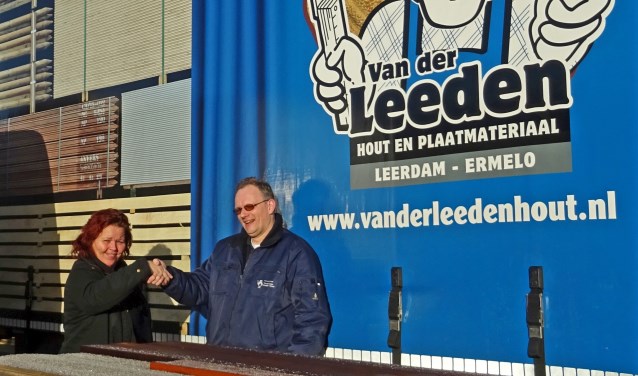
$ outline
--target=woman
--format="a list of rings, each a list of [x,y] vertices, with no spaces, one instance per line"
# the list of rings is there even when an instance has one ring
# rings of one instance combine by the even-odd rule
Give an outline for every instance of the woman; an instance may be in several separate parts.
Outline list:
[[[78,259],[73,265],[66,283],[64,295],[64,326],[65,336],[60,353],[79,352],[82,345],[124,342],[152,342],[150,309],[145,294],[145,282],[160,285],[166,284],[172,277],[159,260],[148,261],[144,259],[139,259],[127,266],[123,258],[128,256],[132,240],[130,225],[127,216],[115,209],[105,209],[94,213],[83,227],[80,234],[72,243],[72,255]]]

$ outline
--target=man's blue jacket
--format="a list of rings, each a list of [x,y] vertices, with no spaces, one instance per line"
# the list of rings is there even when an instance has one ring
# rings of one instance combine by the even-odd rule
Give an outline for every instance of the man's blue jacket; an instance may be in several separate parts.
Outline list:
[[[207,321],[207,344],[311,355],[321,355],[327,344],[327,336],[332,320],[320,263],[316,253],[306,241],[284,228],[280,214],[275,214],[275,224],[260,246],[247,258],[244,268],[244,255],[250,246],[250,239],[244,231],[218,242],[211,256],[192,273],[183,272],[173,267],[168,267],[174,278],[163,290],[170,296],[179,302],[203,314]]]

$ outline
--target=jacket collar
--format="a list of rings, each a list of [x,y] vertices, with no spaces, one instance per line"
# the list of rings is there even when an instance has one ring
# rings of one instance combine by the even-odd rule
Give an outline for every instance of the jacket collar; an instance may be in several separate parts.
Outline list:
[[[273,226],[267,235],[261,243],[260,247],[267,247],[275,244],[281,239],[283,227],[283,220],[282,216],[278,213],[274,213],[274,218],[275,220]],[[248,243],[249,239],[248,235],[242,227],[240,235],[242,240],[244,244]]]
[[[126,265],[123,259],[119,259],[113,266],[108,266],[99,260],[95,255],[91,254],[86,260],[90,264],[91,264],[101,270],[103,273],[108,275]]]

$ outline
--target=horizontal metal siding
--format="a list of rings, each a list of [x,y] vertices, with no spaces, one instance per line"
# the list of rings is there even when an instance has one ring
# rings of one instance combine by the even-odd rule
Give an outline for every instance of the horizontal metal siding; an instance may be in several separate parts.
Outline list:
[[[190,179],[191,134],[190,121],[191,78],[162,85],[129,92],[122,94],[122,124],[121,161],[121,185],[150,185]]]
[[[191,2],[186,0],[165,0],[164,10],[161,1],[153,0],[132,1],[124,0],[115,0],[104,2],[86,2],[86,55],[84,49],[84,2],[69,0],[57,0],[55,11],[55,26],[56,30],[54,52],[55,69],[54,84],[54,97],[58,98],[84,91],[84,70],[86,58],[86,90],[89,91],[162,75],[162,67],[165,73],[189,69],[191,64]],[[164,42],[162,38],[162,11],[164,16]]]

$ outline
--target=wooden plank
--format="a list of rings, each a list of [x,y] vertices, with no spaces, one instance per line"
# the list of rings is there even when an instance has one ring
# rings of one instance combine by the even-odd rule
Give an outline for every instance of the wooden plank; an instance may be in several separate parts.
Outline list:
[[[152,320],[163,321],[168,321],[172,322],[185,323],[190,322],[190,315],[191,311],[185,308],[183,309],[173,309],[155,308],[151,308],[151,316]]]
[[[224,364],[196,362],[188,360],[166,361],[152,360],[149,365],[151,370],[179,374],[199,376],[240,376],[248,374],[249,370],[245,367]],[[259,370],[259,374],[263,376],[281,376],[284,372],[271,372],[264,370]],[[250,372],[255,372],[252,368]]]
[[[63,308],[63,302],[47,300],[43,298],[48,298],[63,299],[63,287],[43,287],[34,289],[34,303],[39,303],[41,307],[54,308],[58,307]],[[14,286],[0,286],[0,290],[2,294],[9,295],[16,295],[12,298],[8,297],[0,297],[0,304],[4,304],[6,299],[7,305],[2,305],[2,308],[9,309],[16,309],[21,310],[25,308],[24,287]],[[149,292],[148,298],[149,304],[154,305],[173,306],[180,311],[187,310],[186,306],[181,305],[163,292]],[[154,308],[158,310],[171,311],[171,309],[165,308]],[[44,304],[48,302],[53,304]],[[153,318],[159,320],[159,318]]]
[[[0,230],[38,230],[56,228],[64,228],[75,227],[79,229],[86,223],[90,216],[83,214],[75,216],[71,215],[65,216],[58,216],[22,218],[0,219]]]
[[[111,96],[111,104],[108,103],[108,98],[92,103],[100,103],[99,105],[82,107],[82,104],[67,106],[35,113],[18,117],[9,118],[11,126],[10,130],[14,131],[29,130],[37,130],[43,134],[57,134],[60,130],[60,124],[62,124],[62,132],[72,127],[65,126],[65,122],[74,125],[78,125],[82,128],[86,127],[92,124],[114,123],[119,117],[119,106],[116,99]]]
[[[101,129],[95,129],[90,131],[84,132],[76,137],[62,140],[55,140],[46,142],[38,137],[35,131],[29,136],[25,136],[23,142],[26,144],[18,146],[14,145],[8,148],[4,148],[0,147],[0,165],[5,166],[17,165],[42,161],[51,161],[61,159],[72,159],[82,155],[88,155],[96,153],[104,153],[108,151],[114,153],[118,153],[118,136],[114,132],[107,136],[108,131]],[[2,141],[2,135],[0,135],[0,141]],[[25,139],[31,137],[30,141]],[[11,141],[13,145],[13,138]]]
[[[21,196],[39,194],[49,194],[55,192],[62,192],[82,190],[96,190],[100,187],[103,188],[115,186],[117,183],[117,179],[110,179],[107,181],[103,179],[96,180],[96,178],[89,175],[84,181],[58,184],[53,184],[50,182],[37,186],[12,186],[10,190],[5,189],[0,191],[0,195],[7,197],[16,196]]]
[[[7,82],[17,77],[30,77],[31,71],[31,64],[28,63],[23,65],[16,67],[0,71],[0,83]],[[35,62],[36,73],[48,72],[52,70],[51,60],[46,59],[42,59]]]
[[[148,343],[125,343],[101,345],[91,345],[83,347],[84,352],[121,358],[126,358],[156,362],[162,361],[185,365],[198,369],[202,368],[211,369],[210,365],[228,365],[241,368],[241,370],[231,369],[230,372],[235,372],[246,375],[255,374],[267,376],[274,374],[317,376],[317,375],[354,376],[364,375],[369,376],[391,375],[398,376],[467,376],[467,372],[456,371],[444,369],[410,367],[393,364],[386,364],[355,360],[330,358],[318,356],[300,356],[296,354],[281,353],[266,351],[257,351],[253,349],[233,348],[185,342],[158,342]],[[480,371],[472,374],[474,376],[488,376]],[[201,366],[192,366],[197,362]]]
[[[151,316],[152,320],[161,321],[169,321],[181,323],[185,323],[190,321],[190,310],[186,308],[177,308],[173,309],[161,308],[157,308],[151,307]],[[64,305],[63,302],[45,301],[34,301],[32,304],[32,311],[49,312],[63,312]],[[18,310],[25,310],[25,303],[24,299],[13,299],[0,297],[0,305],[3,309]]]
[[[13,272],[4,271],[0,272],[0,282],[22,282],[27,281],[28,277],[27,272]],[[2,307],[1,304],[0,307]]]
[[[172,242],[146,243],[134,243],[130,250],[130,256],[151,256],[161,258],[164,256],[182,256],[182,259],[186,257],[190,257],[190,242],[187,241],[177,242],[170,241]],[[188,268],[183,270],[189,270]]]
[[[17,297],[24,297],[25,293],[26,286],[24,285],[12,285],[0,284],[0,294],[3,295],[13,295]]]
[[[134,229],[134,239],[140,241],[144,240],[149,241],[174,240],[190,240],[190,227],[164,227],[160,229],[156,228],[138,228],[140,227]]]
[[[6,245],[0,244],[0,256],[58,256],[70,256],[71,248],[70,242],[56,245],[39,245],[34,244],[28,245]],[[131,256],[145,256],[150,255],[167,256],[190,255],[190,241],[175,241],[156,243],[143,243],[134,241],[130,250]]]
[[[2,309],[13,309],[21,311],[23,311],[26,309],[26,305],[24,299],[15,299],[0,297],[0,307],[2,307]]]
[[[0,54],[0,62],[4,62],[18,57],[30,54],[32,49],[30,43],[24,45],[16,47],[3,51],[3,54]],[[51,47],[53,43],[51,42],[38,42],[35,47],[38,50]]]
[[[98,181],[100,181],[102,187],[111,186],[116,184],[119,173],[115,166],[107,166],[107,164],[100,165],[86,165],[90,168],[85,172],[81,166],[77,166],[76,171],[64,171],[58,172],[51,170],[43,170],[44,174],[27,173],[21,174],[14,174],[3,177],[0,192],[4,195],[11,193],[16,193],[26,195],[26,192],[21,192],[17,189],[23,189],[27,190],[37,188],[48,189],[48,192],[56,192],[60,190],[60,186],[80,186],[85,185],[89,187],[98,186]]]
[[[34,176],[52,183],[53,185],[58,179],[61,181],[71,181],[79,179],[80,176],[88,174],[96,174],[101,173],[104,177],[108,171],[111,177],[119,175],[117,159],[117,153],[113,153],[109,156],[105,153],[98,153],[99,159],[95,162],[80,162],[77,157],[73,158],[67,166],[60,166],[58,160],[47,161],[16,166],[7,166],[3,169],[5,173],[0,175],[5,179],[10,180],[3,185],[12,186],[14,181],[37,181]]]
[[[74,216],[64,216],[40,218],[22,218],[0,219],[0,230],[22,230],[33,229],[35,230],[47,228],[64,227],[64,228],[73,227],[79,228],[84,225],[91,215],[85,214]],[[177,210],[175,211],[127,213],[130,223],[134,226],[162,225],[179,224],[185,227],[190,224],[190,210]]]
[[[0,31],[10,30],[21,25],[26,24],[30,24],[32,16],[30,13],[17,17],[2,23],[0,23]],[[52,8],[48,7],[45,7],[35,11],[36,19],[39,20],[43,20],[51,18],[52,14]],[[14,7],[30,2],[29,0],[16,0],[9,4],[4,4],[2,10],[5,11]]]
[[[59,301],[46,301],[34,300],[32,304],[32,311],[53,312],[63,312],[63,302]]]
[[[190,315],[191,311],[187,308],[182,306],[175,306],[175,308],[159,308],[151,307],[151,318],[155,321],[163,321],[176,322],[182,324],[190,322]],[[41,300],[43,301],[34,300],[32,303],[32,311],[58,313],[63,312],[64,304],[62,301],[51,301]],[[22,311],[26,309],[25,299],[18,299],[0,297],[0,306],[4,309]]]
[[[133,230],[133,239],[140,241],[151,241],[174,240],[190,240],[190,227],[174,227],[148,228],[138,227]],[[57,232],[59,239],[71,241],[77,237],[78,233],[77,231],[69,230],[62,230]]]
[[[31,102],[31,97],[30,93],[18,95],[4,99],[0,99],[0,110],[5,110],[13,108],[22,107],[27,105]],[[39,103],[50,100],[52,97],[50,88],[42,90],[37,90],[35,93],[35,102]],[[3,55],[0,55],[0,63],[3,59]]]
[[[63,231],[65,235],[72,232],[76,235],[72,237],[70,235],[66,238],[62,238],[58,232],[59,231],[47,231],[39,232],[33,231],[35,232],[4,232],[0,233],[0,242],[5,243],[10,243],[15,244],[19,243],[34,244],[39,244],[45,242],[56,242],[73,240],[78,235],[78,231]]]
[[[37,275],[41,269],[51,270],[60,270],[69,271],[76,260],[71,258],[67,259],[60,259],[56,258],[50,259],[43,259],[35,258],[37,259],[14,258],[6,259],[2,259],[3,266],[8,267],[26,270],[29,266],[33,266]],[[183,256],[183,258],[179,260],[164,260],[168,265],[172,265],[183,270],[188,270],[190,267],[190,258],[187,256]],[[132,261],[128,259],[127,263],[131,263]]]
[[[7,99],[0,100],[0,110],[4,110],[17,107],[24,106],[29,104],[31,100],[30,93],[25,95],[19,96]],[[42,92],[36,92],[35,99],[36,103],[40,103],[44,101],[52,99],[52,95]],[[0,63],[3,59],[2,54],[0,56]]]
[[[0,297],[0,305],[3,309],[18,310],[25,310],[26,306],[25,301],[24,299],[10,298]]]
[[[133,231],[133,239],[140,241],[184,240],[190,240],[190,227],[163,227],[161,228],[135,228]],[[12,239],[13,242],[28,242],[32,243],[35,241],[49,242],[62,241],[72,241],[79,235],[79,230],[60,230],[58,231],[45,231],[41,233],[37,239],[33,238],[35,234],[29,233],[15,233],[9,234],[9,237],[5,237],[6,234],[0,233],[0,242],[12,241],[7,239]]]
[[[2,174],[25,171],[44,169],[49,169],[55,167],[64,167],[74,165],[79,165],[109,160],[114,163],[119,155],[117,141],[114,137],[110,142],[104,142],[94,145],[84,145],[74,146],[70,149],[58,149],[57,145],[52,146],[53,150],[43,150],[40,146],[32,148],[32,150],[22,150],[17,154],[10,153],[7,155],[8,161],[0,159],[0,166],[2,166]]]
[[[34,286],[33,291],[34,295],[38,301],[43,299],[41,298],[55,298],[62,299],[64,296],[64,286]]]
[[[95,186],[107,187],[116,185],[119,176],[118,155],[118,101],[113,97],[106,99],[84,103],[7,119],[0,127],[0,164],[4,173],[3,184],[0,188],[0,195],[8,196],[30,194],[39,192],[93,189],[94,185],[86,182],[95,182]],[[0,97],[11,95],[24,88],[16,88],[0,92]],[[45,82],[36,85],[47,85],[51,83]]]
[[[95,186],[97,186],[97,182],[98,180],[102,181],[102,187],[105,187],[104,179],[106,178],[106,170],[98,175],[99,174],[90,172],[77,174],[78,173],[67,174],[56,176],[52,174],[50,176],[8,181],[3,183],[5,189],[12,190],[25,188],[25,189],[37,187],[49,187],[49,191],[53,192],[58,190],[57,184],[74,184],[78,185],[82,183],[89,183],[95,181]],[[108,175],[110,179],[108,183],[109,186],[116,183],[115,177],[119,175],[116,169],[110,169]]]
[[[7,376],[53,376],[58,374],[56,374],[40,371],[27,369],[23,368],[15,367],[4,365],[0,365],[0,374]]]
[[[44,287],[34,287],[33,292],[36,300],[41,301],[45,298],[62,299],[64,295],[64,286],[46,286]],[[157,305],[173,306],[177,307],[181,305],[165,293],[159,290],[157,291],[149,291],[148,296],[148,300],[150,304]],[[7,295],[15,295],[16,299],[24,298],[25,286],[9,285],[0,285],[0,294]]]
[[[102,99],[71,105],[54,109],[36,112],[36,113],[9,118],[12,130],[35,129],[39,128],[33,126],[39,123],[44,119],[55,118],[62,111],[63,116],[71,119],[80,118],[87,118],[91,116],[100,115],[104,112],[98,110],[102,109],[109,111],[112,110],[114,111],[119,110],[119,99],[116,97],[108,97]]]
[[[0,92],[0,99],[9,99],[30,93],[31,85],[14,88]],[[51,92],[52,83],[47,81],[37,82],[34,85],[36,91],[47,94]],[[2,50],[2,46],[0,44],[0,50]],[[26,37],[29,38],[29,36]]]
[[[42,263],[26,262],[27,261],[35,261],[22,259],[24,261],[15,264],[12,268],[17,269],[12,271],[2,271],[0,274],[0,282],[16,282],[23,283],[27,281],[27,269],[29,265],[34,266],[35,270],[33,278],[35,285],[39,286],[45,284],[62,284],[66,283],[70,268],[62,269],[58,265]],[[172,265],[184,271],[190,271],[190,262],[188,258],[176,260],[163,259],[168,265]],[[58,266],[57,267],[45,268],[45,266]],[[74,261],[74,259],[70,259],[66,261]],[[131,263],[131,259],[126,262]]]
[[[69,272],[47,273],[40,272],[34,275],[34,283],[37,285],[47,284],[51,284],[66,283],[68,276]]]
[[[60,227],[63,228],[75,227],[79,229],[88,221],[90,215],[83,214],[81,215],[72,215],[51,217],[33,218],[22,218],[0,219],[0,231],[7,230],[22,230],[31,229],[35,230]],[[174,224],[182,224],[186,226],[190,224],[190,210],[177,210],[175,211],[151,212],[144,212],[128,213],[127,216],[132,226]],[[0,254],[2,252],[0,247]]]
[[[34,274],[34,285],[38,286],[56,284],[66,284],[68,277],[68,271],[64,272],[52,273],[46,273],[40,272]],[[24,272],[1,272],[2,276],[0,278],[0,282],[13,282],[26,283],[27,279],[27,275],[26,271]],[[181,264],[180,269],[184,271],[190,271],[190,265]]]
[[[8,50],[17,46],[30,45],[32,38],[32,34],[28,34],[20,37],[16,38],[0,43],[0,50]],[[53,30],[49,29],[46,29],[38,31],[34,33],[37,42],[48,41],[52,40]]]
[[[34,244],[28,245],[0,245],[0,256],[36,256],[34,255],[43,256],[70,256],[71,248],[70,244],[46,245],[39,246]]]
[[[99,119],[75,120],[71,121],[67,118],[61,125],[57,119],[50,119],[51,123],[46,127],[41,126],[37,129],[28,129],[18,130],[14,128],[15,123],[10,123],[10,130],[7,130],[7,126],[0,127],[0,135],[3,141],[0,148],[4,154],[13,150],[17,151],[30,146],[39,146],[43,149],[41,145],[47,146],[47,150],[51,153],[57,149],[59,140],[64,142],[59,147],[65,149],[84,144],[78,141],[91,136],[102,134],[111,136],[111,139],[116,139],[119,127],[117,123],[118,117],[116,114],[111,114],[109,121],[103,121]]]
[[[69,270],[75,260],[71,259],[60,259],[56,258],[52,259],[35,259],[13,258],[9,259],[6,258],[2,259],[3,265],[8,267],[22,269],[26,270],[29,266],[33,266],[37,273],[40,269]]]
[[[17,77],[9,81],[5,82],[0,81],[0,92],[22,86],[30,84],[31,80],[31,76],[27,76],[23,77]],[[41,82],[46,80],[50,80],[53,76],[53,73],[49,72],[36,73],[34,78],[36,82]]]
[[[17,27],[13,27],[9,30],[3,31],[5,32],[0,32],[0,44],[10,40],[14,40],[22,36],[27,35],[31,33],[32,27],[30,23],[22,25],[17,25]],[[45,20],[36,23],[35,28],[37,30],[43,30],[49,28],[53,25],[53,20]]]
[[[112,203],[122,203],[130,213],[129,217],[134,226],[134,238],[137,240],[132,247],[132,255],[173,256],[182,255],[179,260],[168,260],[167,262],[184,270],[190,270],[190,211],[184,209],[167,212],[163,211],[146,213],[136,211],[146,204],[149,209],[160,210],[164,207],[188,207],[190,203],[190,194],[181,194],[156,197],[101,200],[49,205],[37,205],[17,206],[13,208],[0,208],[0,213],[10,216],[0,220],[0,229],[8,230],[35,229],[30,233],[0,233],[0,239],[27,243],[23,245],[0,244],[0,255],[16,254],[35,255],[68,256],[70,252],[69,242],[77,236],[79,229],[96,209],[96,206],[113,207]],[[69,258],[62,259],[24,258],[16,257],[2,260],[4,265],[9,261],[12,267],[27,267],[32,264],[38,271],[46,269],[63,270],[59,273],[37,272],[34,276],[36,300],[33,304],[33,310],[47,312],[62,312],[63,303],[45,299],[61,299],[63,295],[63,288],[60,284],[64,284],[68,276],[67,271],[76,260]],[[163,308],[153,308],[154,320],[173,321],[185,324],[189,319],[190,311],[182,308],[159,289],[149,291],[149,298],[152,304],[164,306]],[[26,282],[26,272],[2,272],[2,280],[22,283]],[[5,294],[23,295],[24,285],[4,285],[0,290]],[[18,299],[4,299],[0,303],[5,307],[21,310],[25,304]],[[140,228],[135,226],[150,226],[176,223],[179,227]],[[157,242],[158,233],[167,238],[177,237],[179,241]],[[53,241],[61,244],[50,244],[37,246],[37,242]],[[176,309],[168,309],[164,307],[173,305]],[[64,208],[62,213],[55,209]],[[145,239],[152,242],[139,242]],[[36,219],[37,214],[44,217]],[[58,286],[51,286],[46,284],[58,284]],[[71,214],[65,216],[64,212]],[[57,231],[61,227],[65,229]]]
[[[9,230],[39,229],[43,227],[44,222],[43,218],[16,218],[14,219],[0,219],[0,230],[4,231]]]
[[[80,128],[86,128],[96,124],[105,124],[111,122],[111,126],[117,125],[116,119],[119,119],[119,106],[113,98],[110,105],[106,102],[97,106],[84,108],[79,105],[74,105],[35,113],[19,117],[9,118],[10,127],[10,131],[36,130],[45,135],[48,134],[56,135],[60,132],[72,130],[71,125],[76,125]]]
[[[190,206],[190,193],[168,195],[125,198],[109,199],[85,201],[78,201],[49,204],[29,205],[7,206],[0,207],[0,216],[7,217],[20,217],[36,215],[75,213],[85,212],[86,213],[92,213],[97,210],[109,208],[115,208],[125,211],[134,211],[138,209],[160,209],[166,207],[171,207]]]
[[[150,212],[139,212],[128,214],[129,220],[133,226],[146,225],[175,224],[179,224],[190,225],[191,214],[190,210],[178,210],[174,211]]]
[[[180,304],[165,293],[162,291],[149,291],[148,296],[148,300],[150,304],[159,305],[167,305],[180,306]]]
[[[7,126],[0,127],[0,135],[3,141],[0,149],[5,155],[7,151],[18,150],[36,145],[45,145],[50,152],[54,151],[58,146],[59,141],[65,142],[60,144],[60,148],[65,149],[85,144],[79,141],[94,135],[104,134],[105,136],[97,140],[101,142],[107,139],[106,135],[110,135],[112,140],[117,139],[117,134],[119,127],[116,122],[119,117],[113,113],[108,121],[102,121],[98,119],[89,119],[87,124],[83,124],[85,121],[74,120],[72,124],[67,118],[61,125],[57,119],[51,119],[50,125],[47,128],[18,130],[14,129],[14,123],[10,123],[10,130],[7,130]]]

